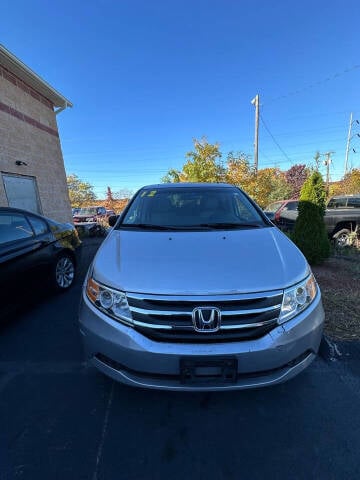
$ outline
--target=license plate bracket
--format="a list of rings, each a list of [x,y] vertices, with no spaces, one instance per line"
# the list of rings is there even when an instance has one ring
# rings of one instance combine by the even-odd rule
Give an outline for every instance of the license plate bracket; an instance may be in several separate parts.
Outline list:
[[[211,384],[215,385],[228,384],[234,384],[237,380],[238,363],[237,358],[231,357],[224,357],[209,359],[190,357],[192,358],[180,358],[180,376],[182,384]]]

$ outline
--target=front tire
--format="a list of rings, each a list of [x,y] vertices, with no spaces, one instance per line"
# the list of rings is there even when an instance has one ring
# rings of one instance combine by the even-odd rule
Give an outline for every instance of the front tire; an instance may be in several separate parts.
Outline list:
[[[73,285],[75,277],[75,264],[73,259],[70,255],[66,254],[62,254],[57,257],[52,273],[54,288],[58,291],[65,291],[69,289]]]
[[[336,247],[341,248],[352,245],[351,244],[351,231],[348,229],[342,229],[340,230],[334,234],[333,239],[334,237]]]

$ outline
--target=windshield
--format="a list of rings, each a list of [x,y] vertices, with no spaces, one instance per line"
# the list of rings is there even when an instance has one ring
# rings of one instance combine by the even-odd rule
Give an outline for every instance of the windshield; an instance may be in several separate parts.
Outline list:
[[[224,228],[261,227],[266,225],[262,217],[241,191],[236,188],[177,187],[173,188],[169,187],[156,190],[144,189],[138,193],[118,228],[136,226],[141,228],[152,227],[161,229],[165,227],[175,228]]]
[[[270,213],[274,213],[282,206],[283,202],[281,201],[277,202],[272,203],[265,208],[264,211]]]
[[[95,207],[90,207],[86,208],[82,208],[78,211],[77,215],[96,215],[97,213],[97,208]]]

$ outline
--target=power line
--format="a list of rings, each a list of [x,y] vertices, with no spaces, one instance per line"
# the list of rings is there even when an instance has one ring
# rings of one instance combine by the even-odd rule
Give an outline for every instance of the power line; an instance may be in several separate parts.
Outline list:
[[[344,127],[343,123],[342,125],[324,127],[320,128],[316,128],[303,130],[298,130],[298,129],[291,131],[281,133],[277,133],[277,137],[292,136],[294,135],[303,136],[313,133],[317,133],[322,132],[325,134],[329,132],[330,131],[343,131]],[[299,134],[303,134],[304,135],[299,135]]]
[[[349,112],[349,109],[341,111],[333,111],[329,110],[325,113],[313,113],[315,112],[310,113],[294,115],[286,118],[287,121],[291,121],[301,119],[309,118],[324,117],[328,117],[331,115],[332,117],[341,115],[342,117]]]
[[[337,72],[323,79],[310,84],[297,90],[286,93],[288,94],[278,96],[271,99],[267,102],[267,104],[299,94],[305,91],[323,84],[328,82],[353,71],[360,68],[360,65],[354,65],[353,67],[347,68],[340,72]]]
[[[260,113],[260,118],[265,128],[272,139],[276,145],[288,161],[291,162],[291,160],[286,153],[279,144],[269,129],[261,114]]]
[[[332,144],[341,142],[341,144],[345,144],[346,139],[345,135],[340,137],[336,137],[336,138],[331,137],[331,140],[326,139],[328,138],[323,137],[319,137],[319,139],[315,141],[311,142],[288,144],[286,146],[287,150],[292,149],[296,149],[300,147],[307,146],[316,145],[318,146],[325,142],[326,144],[330,143]]]

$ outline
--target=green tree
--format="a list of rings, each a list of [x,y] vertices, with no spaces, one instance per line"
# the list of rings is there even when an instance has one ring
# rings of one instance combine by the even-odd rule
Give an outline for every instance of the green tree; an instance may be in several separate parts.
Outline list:
[[[204,136],[201,140],[194,139],[194,151],[187,152],[185,156],[187,160],[180,171],[174,169],[170,169],[167,174],[163,177],[162,181],[169,182],[219,182],[224,181],[226,171],[220,160],[222,155],[219,149],[219,143],[210,144]]]
[[[328,238],[324,221],[326,193],[322,177],[319,172],[314,171],[306,181],[301,189],[300,198],[298,209],[298,215],[292,237],[293,240],[303,253],[311,265],[312,264],[319,263],[328,257],[330,252],[330,243]]]
[[[265,207],[270,203],[277,200],[281,200],[289,197],[290,189],[286,181],[285,175],[279,168],[269,168],[261,169],[256,173],[254,167],[249,162],[249,157],[241,152],[235,155],[231,151],[228,156],[226,178],[227,182],[238,186],[251,196],[260,206]]]
[[[235,153],[231,151],[228,155],[227,158],[226,181],[243,189],[247,191],[249,185],[253,180],[255,176],[255,171],[254,167],[250,165],[249,156],[241,152]]]
[[[355,168],[346,174],[343,181],[344,185],[344,193],[346,194],[350,194],[359,193],[360,191],[360,168],[355,169]]]
[[[269,204],[275,201],[284,199],[289,197],[290,190],[285,178],[285,174],[278,168],[267,168],[258,170],[257,174],[252,179],[247,191],[262,208],[264,208]]]
[[[219,161],[222,155],[219,149],[220,145],[218,143],[212,144],[208,143],[206,138],[204,137],[200,140],[194,139],[194,150],[185,154],[188,160],[183,167],[183,171],[187,181],[196,182],[215,182],[224,181],[225,175],[225,169]]]
[[[90,183],[82,181],[78,176],[74,174],[67,175],[67,181],[70,203],[72,207],[81,207],[92,203],[96,200],[96,196]]]
[[[360,168],[356,168],[358,169],[353,169],[348,172],[341,181],[335,183],[330,186],[330,196],[342,194],[354,194],[360,192]]]
[[[175,169],[170,169],[167,173],[162,179],[162,182],[165,183],[177,183],[181,182],[182,174],[181,172]]]
[[[324,217],[326,206],[326,193],[324,183],[322,176],[318,171],[314,171],[308,178],[303,185],[300,194],[300,200],[307,201],[316,205],[319,209],[321,217]]]

